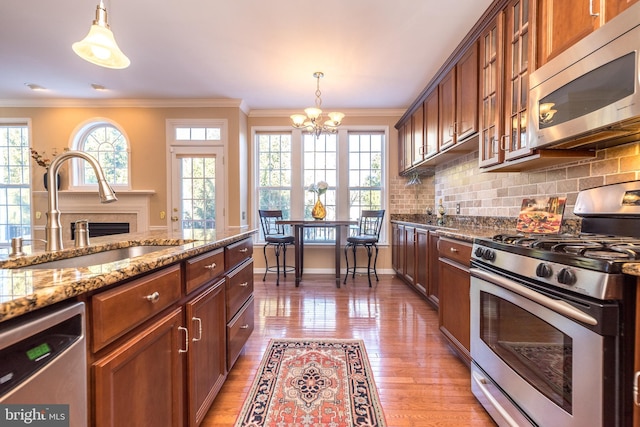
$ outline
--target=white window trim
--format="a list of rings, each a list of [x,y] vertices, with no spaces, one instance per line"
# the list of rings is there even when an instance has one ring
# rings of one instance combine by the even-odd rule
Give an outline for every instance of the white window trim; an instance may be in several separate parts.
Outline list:
[[[223,154],[223,160],[225,168],[224,176],[220,184],[223,190],[222,205],[223,211],[222,220],[217,224],[224,229],[228,224],[226,212],[229,212],[228,182],[229,172],[227,167],[226,159],[228,159],[228,119],[166,119],[166,164],[168,169],[172,166],[173,147],[181,147],[181,152],[191,151],[195,154],[208,147],[221,147]],[[179,127],[218,127],[222,130],[220,140],[175,140],[175,129]],[[171,212],[172,184],[172,170],[167,170],[166,194],[167,212]],[[167,229],[171,230],[171,214],[167,215]]]
[[[76,126],[71,134],[68,146],[72,150],[80,150],[79,147],[82,142],[81,138],[85,136],[87,129],[101,124],[107,124],[113,126],[125,137],[127,144],[127,151],[128,157],[127,168],[128,184],[110,184],[113,189],[117,191],[122,191],[131,190],[132,186],[131,163],[131,140],[123,128],[116,122],[108,118],[102,117],[94,117],[83,122]],[[69,188],[70,191],[84,191],[97,189],[97,185],[88,185],[80,184],[80,176],[79,169],[81,166],[80,159],[72,158],[70,160],[69,175],[70,179]]]
[[[339,160],[346,158],[348,147],[341,142],[348,141],[348,132],[383,132],[385,136],[383,151],[384,155],[382,169],[383,194],[382,207],[385,211],[384,224],[389,222],[388,208],[389,192],[389,176],[388,172],[389,152],[389,127],[384,125],[354,125],[350,126],[341,126],[338,131],[338,167],[337,186],[339,187],[348,182],[348,171]],[[302,130],[286,126],[255,126],[251,128],[252,168],[254,179],[251,200],[252,212],[256,212],[253,219],[253,227],[260,228],[260,221],[257,216],[257,210],[259,181],[259,164],[257,155],[256,135],[261,132],[276,132],[291,133],[292,137],[292,171],[297,171],[298,176],[303,176],[302,135]],[[291,218],[301,218],[304,214],[304,203],[303,199],[304,191],[291,191]],[[347,218],[349,214],[349,207],[348,192],[338,192],[337,219]],[[386,246],[389,241],[389,237],[383,225],[379,246]],[[334,243],[309,243],[313,245],[334,247]],[[340,153],[341,148],[345,149],[344,153]],[[305,183],[300,183],[301,187],[305,187]]]

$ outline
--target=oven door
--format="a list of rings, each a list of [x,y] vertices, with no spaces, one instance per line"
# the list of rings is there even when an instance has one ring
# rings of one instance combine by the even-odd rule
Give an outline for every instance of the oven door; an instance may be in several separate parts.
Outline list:
[[[589,328],[600,320],[560,299],[554,299],[516,281],[482,269],[471,268],[471,354],[475,365],[472,376],[472,389],[480,401],[492,415],[499,413],[500,424],[520,426],[523,415],[534,425],[571,427],[576,426],[604,426],[604,376],[615,376],[615,372],[605,372],[604,350],[608,340]]]

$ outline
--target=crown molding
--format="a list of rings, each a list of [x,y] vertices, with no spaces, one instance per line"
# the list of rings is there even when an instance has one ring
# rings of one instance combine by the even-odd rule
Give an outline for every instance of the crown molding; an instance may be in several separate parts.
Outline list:
[[[406,111],[406,109],[334,109],[344,113],[345,115],[353,117],[385,117],[394,116],[401,117]],[[291,115],[300,113],[300,109],[294,110],[272,109],[260,109],[256,110],[251,110],[248,117],[287,117]],[[326,110],[330,112],[335,110]]]
[[[71,107],[94,108],[176,108],[199,107],[239,108],[247,114],[247,108],[246,104],[243,100],[239,99],[226,98],[222,99],[192,99],[187,98],[183,99],[36,99],[0,99],[0,107]]]

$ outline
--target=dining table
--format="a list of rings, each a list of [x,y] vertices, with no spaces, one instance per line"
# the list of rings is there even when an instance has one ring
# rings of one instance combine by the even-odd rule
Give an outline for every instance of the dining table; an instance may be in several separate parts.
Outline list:
[[[359,224],[354,220],[283,220],[275,221],[279,225],[288,225],[294,227],[295,265],[295,286],[298,287],[302,279],[304,256],[304,228],[317,227],[333,227],[335,230],[335,273],[336,287],[340,288],[341,277],[340,270],[341,263],[340,259],[341,235],[341,231],[343,227],[349,227]]]

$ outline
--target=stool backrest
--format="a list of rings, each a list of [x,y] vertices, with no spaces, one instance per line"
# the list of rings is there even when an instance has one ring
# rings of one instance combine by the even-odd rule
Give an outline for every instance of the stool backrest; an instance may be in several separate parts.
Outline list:
[[[276,224],[276,221],[282,220],[283,218],[282,210],[259,210],[261,225],[264,236],[275,235],[284,235],[285,233],[283,225]]]
[[[379,237],[381,231],[385,210],[362,210],[359,227],[359,235],[364,235]]]

